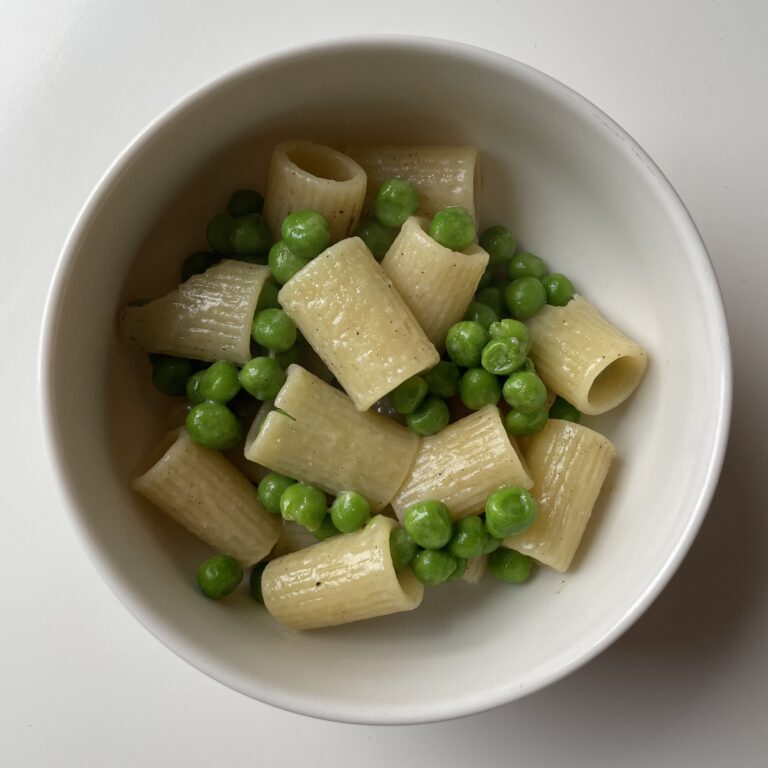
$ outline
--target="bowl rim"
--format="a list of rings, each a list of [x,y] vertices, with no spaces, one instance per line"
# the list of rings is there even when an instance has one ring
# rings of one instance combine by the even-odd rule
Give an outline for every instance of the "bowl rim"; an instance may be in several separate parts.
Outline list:
[[[702,523],[712,499],[724,461],[732,407],[732,373],[731,352],[722,297],[710,257],[689,212],[667,178],[635,140],[609,116],[576,91],[552,77],[505,55],[462,42],[415,35],[341,35],[263,55],[224,71],[183,95],[142,128],[107,168],[83,204],[67,236],[56,263],[44,306],[37,363],[39,413],[46,455],[58,496],[81,543],[97,570],[117,598],[144,627],[174,653],[205,674],[250,697],[291,712],[333,721],[362,724],[415,724],[453,719],[491,709],[535,692],[575,671],[603,651],[636,622],[672,578],[690,547]],[[184,636],[147,609],[128,581],[119,576],[106,552],[98,547],[78,509],[74,481],[67,475],[61,454],[62,436],[59,432],[53,368],[59,315],[76,259],[91,221],[116,183],[155,136],[209,94],[258,70],[280,65],[297,58],[331,54],[340,47],[363,52],[380,49],[456,55],[475,64],[513,73],[558,101],[564,101],[596,127],[654,187],[655,195],[686,242],[697,267],[715,336],[713,340],[723,363],[717,391],[717,414],[712,448],[707,460],[705,477],[682,533],[661,568],[642,593],[626,609],[610,631],[525,684],[503,683],[492,690],[416,708],[405,705],[396,711],[335,701],[313,701],[299,693],[244,681],[192,647]]]

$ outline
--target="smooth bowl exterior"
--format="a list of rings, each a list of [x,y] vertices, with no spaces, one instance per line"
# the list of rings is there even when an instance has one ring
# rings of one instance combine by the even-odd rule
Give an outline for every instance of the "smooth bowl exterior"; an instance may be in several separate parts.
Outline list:
[[[730,413],[729,349],[722,305],[711,265],[696,229],[668,182],[632,139],[595,107],[567,88],[522,64],[464,45],[412,38],[380,38],[326,44],[263,59],[205,87],[169,110],[130,145],[103,178],[81,213],[63,252],[48,302],[40,361],[41,397],[50,452],[70,513],[101,573],[121,600],[151,632],[197,668],[252,697],[300,713],[348,722],[413,723],[467,715],[520,697],[561,677],[598,653],[631,624],[661,590],[688,549],[708,506],[721,465]],[[570,574],[540,570],[526,587],[515,588],[487,578],[479,588],[457,583],[429,590],[419,611],[303,634],[280,627],[243,592],[222,604],[204,600],[195,587],[194,572],[208,550],[130,491],[129,478],[168,423],[169,400],[152,390],[147,359],[120,343],[115,320],[120,307],[131,298],[159,295],[175,285],[182,257],[205,246],[204,224],[236,187],[263,187],[270,148],[285,138],[306,138],[342,147],[349,142],[472,144],[482,156],[482,224],[507,223],[527,247],[572,278],[579,291],[650,352],[650,369],[635,396],[614,412],[586,422],[609,435],[620,453]]]

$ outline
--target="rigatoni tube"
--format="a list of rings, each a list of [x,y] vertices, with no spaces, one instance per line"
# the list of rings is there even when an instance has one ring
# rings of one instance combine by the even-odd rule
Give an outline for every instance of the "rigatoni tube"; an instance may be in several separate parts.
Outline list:
[[[538,373],[549,389],[561,396],[585,414],[594,415],[603,413],[619,405],[636,389],[647,367],[647,355],[639,345],[628,338],[600,314],[596,308],[582,297],[577,295],[565,306],[545,306],[527,322],[532,344],[530,355]]]
[[[434,436],[424,438],[410,474],[392,502],[392,506],[400,520],[411,505],[422,500],[439,500],[447,506],[453,519],[482,512],[488,496],[503,485],[517,485],[530,489],[532,482],[526,467],[519,454],[513,438],[505,430],[497,406],[490,405],[453,423]]]
[[[332,243],[347,237],[355,230],[362,209],[367,181],[364,170],[352,159],[330,147],[307,141],[293,140],[282,142],[273,149],[268,178],[264,213],[272,233],[279,233],[284,218],[290,213],[302,210],[312,210],[323,214],[330,224]]]
[[[505,540],[504,545],[530,556],[542,563],[562,572],[568,569],[579,544],[615,454],[614,446],[602,435],[586,427],[572,422],[550,419],[542,430],[531,437],[525,456],[534,483],[532,491],[538,506],[536,522],[523,533]]]
[[[314,485],[329,493],[336,494],[345,490],[355,490],[367,498],[375,510],[380,510],[390,502],[410,471],[419,446],[419,438],[404,427],[385,417],[372,412],[360,412],[343,392],[319,379],[298,365],[291,365],[287,370],[287,380],[274,402],[276,409],[256,418],[246,439],[245,450],[246,458],[272,470]]]
[[[229,554],[245,566],[252,565],[265,557],[278,540],[283,520],[264,509],[259,500],[256,488],[229,462],[218,452],[204,448],[192,442],[185,430],[181,429],[167,434],[148,459],[149,468],[133,480],[132,487],[186,528],[220,553]]]
[[[385,272],[407,304],[431,341],[439,348],[443,345],[448,329],[463,317],[472,299],[489,260],[488,253],[476,245],[472,245],[463,252],[456,252],[439,244],[427,234],[429,223],[427,219],[419,217],[410,217],[403,225],[400,232],[381,263]]]
[[[128,305],[120,315],[121,333],[126,340],[144,351],[197,359],[211,362],[222,360],[244,365],[250,358],[251,327],[256,306],[261,290],[270,273],[268,267],[232,260],[224,260],[200,274],[193,276],[166,295],[143,305]]]
[[[305,630],[341,624],[414,609],[422,602],[423,588],[409,569],[396,572],[390,556],[389,537],[397,522],[378,514],[359,532],[336,536],[318,544],[278,558],[270,562],[262,575],[262,591],[266,608],[276,621],[291,628]]]
[[[344,388],[358,409],[365,410],[408,378],[435,365],[439,359],[438,352],[423,331],[413,314],[362,241],[357,237],[344,240],[323,252],[287,282],[279,292],[279,302],[296,323],[300,331]]]

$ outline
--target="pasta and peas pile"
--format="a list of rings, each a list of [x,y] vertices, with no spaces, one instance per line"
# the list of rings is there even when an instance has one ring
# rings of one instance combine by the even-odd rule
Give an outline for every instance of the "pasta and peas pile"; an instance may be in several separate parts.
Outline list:
[[[130,304],[121,314],[122,336],[151,356],[156,388],[189,401],[184,426],[167,433],[132,486],[219,553],[202,564],[196,577],[203,594],[218,599],[236,589],[250,566],[250,590],[277,621],[297,629],[316,628],[413,609],[421,603],[424,587],[461,579],[476,584],[487,570],[502,582],[526,582],[534,561],[564,572],[571,563],[616,450],[606,437],[578,423],[582,413],[596,416],[620,404],[635,390],[646,368],[647,356],[536,255],[519,251],[511,231],[497,224],[476,235],[475,192],[476,150],[466,147],[351,147],[344,153],[305,141],[288,141],[274,148],[265,198],[253,190],[239,190],[206,227],[211,251],[192,254],[182,265],[182,284],[160,299]]]

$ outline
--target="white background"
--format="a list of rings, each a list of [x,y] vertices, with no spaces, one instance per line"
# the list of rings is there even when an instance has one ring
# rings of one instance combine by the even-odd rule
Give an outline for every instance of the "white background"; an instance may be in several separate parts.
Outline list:
[[[768,52],[766,3],[682,0],[493,2],[486,0],[343,2],[190,1],[2,0],[0,4],[0,327],[3,343],[0,455],[3,523],[0,535],[0,763],[4,766],[218,766],[244,764],[277,766],[414,765],[639,766],[765,766],[768,740],[768,526],[764,471],[768,422],[768,342],[762,333],[768,277],[765,226],[768,215]],[[37,340],[45,292],[65,234],[89,191],[118,152],[157,113],[203,81],[264,53],[330,36],[401,31],[462,40],[519,58],[574,87],[620,122],[656,160],[688,205],[708,245],[724,292],[734,346],[735,406],[731,443],[719,491],[699,537],[674,581],[637,625],[602,656],[560,683],[519,702],[468,719],[429,726],[377,728],[326,723],[281,712],[232,692],[191,668],[152,638],[121,606],[100,580],[75,537],[42,460],[35,382]]]

